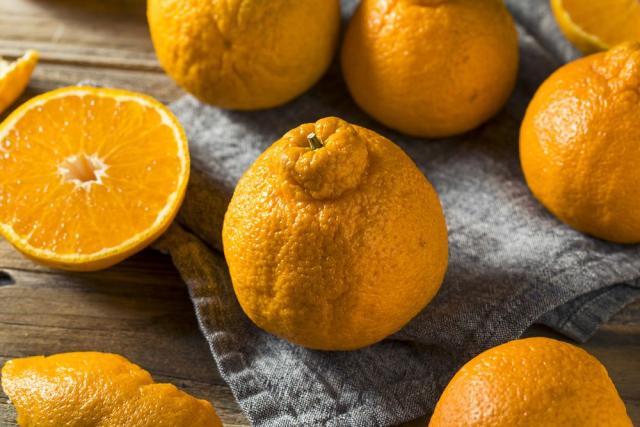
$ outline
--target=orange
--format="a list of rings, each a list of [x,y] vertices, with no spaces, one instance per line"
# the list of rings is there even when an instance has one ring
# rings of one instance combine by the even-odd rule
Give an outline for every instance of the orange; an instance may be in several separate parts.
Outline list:
[[[409,157],[396,144],[372,131],[331,117],[300,126],[288,132],[261,155],[239,181],[225,216],[223,228],[223,246],[235,292],[244,311],[257,325],[267,331],[306,347],[325,350],[352,350],[378,342],[398,330],[426,306],[438,291],[445,273],[448,257],[446,224],[437,194]]]
[[[179,390],[171,384],[156,384],[148,372],[118,355],[93,352],[83,352],[15,359],[7,362],[2,370],[2,387],[17,410],[17,423],[23,427],[113,427],[118,426],[141,427],[223,427],[210,403],[193,397]]]
[[[149,0],[147,13],[150,30],[157,56],[164,69],[178,84],[204,102],[228,109],[251,110],[267,108],[281,105],[300,95],[315,83],[327,69],[333,57],[339,33],[340,17],[339,0],[275,0],[261,1],[225,0]]]
[[[39,55],[37,51],[29,50],[24,56],[11,63],[5,61],[0,58],[0,114],[9,106],[23,93],[29,82],[32,73],[38,61]]]
[[[576,47],[585,53],[589,53],[608,49],[613,46],[628,41],[640,41],[640,2],[636,0],[600,0],[596,1],[574,0],[551,0],[552,9],[556,19],[563,33]]]
[[[443,137],[462,133],[476,127],[497,113],[510,95],[515,84],[518,65],[518,43],[515,25],[502,0],[363,0],[349,23],[342,50],[342,67],[349,90],[359,106],[373,117],[389,127],[410,135],[422,137]]]
[[[80,87],[69,87],[47,93],[32,99],[13,112],[0,126],[0,233],[25,255],[52,267],[75,270],[94,270],[110,266],[147,246],[169,226],[183,199],[189,175],[189,159],[187,141],[182,128],[172,113],[159,102],[145,95],[121,90]]]
[[[481,427],[562,427],[570,426],[591,427],[632,427],[624,405],[604,367],[597,359],[578,347],[549,338],[529,338],[509,342],[486,351],[465,364],[455,375],[445,389],[436,407],[428,427],[451,427],[458,426]]]
[[[596,54],[565,65],[549,77],[540,87],[528,107],[520,132],[520,158],[526,181],[534,195],[558,218],[578,230],[606,240],[622,243],[640,243],[640,133],[640,43],[620,45],[606,53]]]

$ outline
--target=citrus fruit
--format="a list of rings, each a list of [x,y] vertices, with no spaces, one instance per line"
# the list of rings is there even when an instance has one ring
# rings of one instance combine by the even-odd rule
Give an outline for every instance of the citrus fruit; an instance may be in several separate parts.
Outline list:
[[[339,0],[271,0],[267,1],[217,0],[148,0],[147,15],[153,43],[159,60],[164,69],[178,84],[204,102],[228,109],[249,110],[268,108],[283,104],[303,93],[319,79],[331,62],[339,36],[340,10]]]
[[[509,96],[515,84],[518,65],[518,43],[516,30],[512,18],[500,0],[363,0],[349,23],[342,50],[342,67],[348,87],[357,104],[369,114],[387,126],[410,135],[422,137],[442,137],[462,133],[476,127],[498,112]]]
[[[541,85],[528,107],[520,132],[520,158],[527,184],[537,199],[561,220],[578,230],[606,240],[622,243],[640,243],[640,127],[640,42],[621,45],[607,52],[592,55],[565,65],[554,73]]]
[[[69,87],[43,94],[30,100],[14,111],[0,126],[0,233],[25,255],[50,266],[74,270],[95,270],[113,265],[149,244],[169,226],[183,199],[189,175],[189,159],[187,142],[183,129],[170,111],[159,102],[145,95],[121,90],[83,87]]]
[[[328,350],[350,350],[370,345],[397,331],[427,305],[439,289],[447,266],[448,249],[446,224],[437,194],[409,157],[396,144],[372,131],[332,117],[302,125],[288,132],[261,155],[239,181],[225,216],[223,227],[223,247],[235,292],[244,311],[258,326],[269,332],[310,348]]]
[[[551,0],[552,9],[557,22],[565,36],[579,49],[585,53],[591,53],[602,50],[606,50],[615,45],[630,41],[640,41],[640,2],[636,0],[600,0],[596,1],[574,0]]]
[[[29,50],[24,56],[11,63],[5,61],[0,58],[0,113],[4,111],[9,106],[20,96],[27,86],[33,71],[38,61],[39,55],[37,51]]]
[[[118,426],[141,427],[221,427],[222,425],[209,401],[197,399],[179,390],[171,384],[156,384],[148,372],[118,355],[93,352],[59,354],[47,357],[40,356],[9,360],[2,369],[2,387],[17,410],[17,421],[20,426],[57,427],[61,426],[76,427],[111,427]]]
[[[562,427],[569,426],[592,427],[632,427],[624,405],[604,366],[595,358],[583,350],[572,345],[548,338],[529,338],[509,342],[485,351],[464,365],[455,375],[445,389],[436,406],[428,427],[472,426],[477,427]]]

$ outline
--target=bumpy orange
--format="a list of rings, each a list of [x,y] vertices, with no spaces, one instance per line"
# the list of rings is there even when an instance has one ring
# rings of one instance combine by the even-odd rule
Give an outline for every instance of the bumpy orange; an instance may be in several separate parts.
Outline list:
[[[518,64],[518,44],[516,30],[512,19],[501,0],[363,0],[349,24],[342,51],[342,66],[349,90],[360,107],[385,125],[408,134],[423,137],[440,137],[462,133],[476,127],[498,112],[511,93],[515,83]]]
[[[221,423],[210,403],[204,400],[199,400],[179,390],[171,384],[156,384],[148,372],[118,355],[92,352],[62,354],[46,357],[41,356],[12,360],[6,363],[2,370],[2,387],[15,406],[18,414],[17,423],[23,427],[109,427],[118,426],[141,427],[222,427]]]
[[[528,338],[507,343],[488,350],[471,360],[460,369],[446,387],[434,411],[429,427],[467,426],[472,427],[562,427],[569,426],[592,427],[633,427],[624,405],[604,367],[597,359],[578,347],[549,338]]]
[[[440,287],[447,265],[447,234],[445,221],[436,192],[408,156],[392,142],[370,130],[350,124],[338,118],[326,118],[291,130],[262,154],[239,181],[225,217],[223,229],[224,250],[236,294],[243,309],[257,325],[270,332],[307,347],[328,350],[348,350],[363,347],[381,340],[399,329],[428,304]]]
[[[330,65],[337,42],[340,23],[339,0],[279,0],[259,1],[227,0],[149,0],[147,15],[155,50],[164,69],[183,87],[204,102],[230,109],[249,110],[273,107],[284,103],[301,94],[316,82]]]
[[[606,53],[596,54],[565,65],[549,77],[540,87],[528,107],[520,132],[520,158],[526,181],[534,195],[558,218],[576,229],[600,238],[621,243],[640,243],[640,145],[640,43],[622,44]]]

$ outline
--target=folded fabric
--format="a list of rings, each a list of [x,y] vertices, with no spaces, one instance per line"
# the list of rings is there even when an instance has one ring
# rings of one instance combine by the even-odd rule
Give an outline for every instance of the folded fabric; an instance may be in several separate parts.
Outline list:
[[[525,107],[539,84],[558,66],[577,55],[557,31],[546,0],[528,1],[513,0],[507,3],[519,24],[522,60],[518,86],[506,109],[489,123],[461,137],[435,141],[412,139],[383,128],[364,115],[349,97],[337,65],[308,93],[284,107],[260,112],[230,112],[206,106],[187,96],[171,106],[187,130],[194,166],[190,186],[179,220],[156,246],[170,253],[190,291],[199,322],[220,371],[251,422],[257,426],[382,426],[398,424],[431,412],[443,388],[459,366],[483,350],[520,336],[532,323],[541,322],[579,341],[587,340],[601,323],[640,294],[640,246],[616,245],[588,237],[559,222],[534,199],[525,185],[518,159],[518,129]],[[424,172],[440,194],[449,229],[450,263],[445,281],[435,300],[400,332],[380,343],[354,352],[321,352],[298,347],[258,329],[243,313],[236,301],[221,250],[221,227],[226,206],[238,178],[257,156],[290,128],[331,115],[375,130],[399,144]],[[345,20],[353,11],[356,1],[343,1]]]

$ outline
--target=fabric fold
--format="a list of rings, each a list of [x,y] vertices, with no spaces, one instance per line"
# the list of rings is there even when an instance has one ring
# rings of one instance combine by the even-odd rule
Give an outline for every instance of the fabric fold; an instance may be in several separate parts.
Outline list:
[[[349,97],[336,64],[310,92],[280,108],[257,112],[229,112],[206,106],[188,95],[171,106],[188,133],[194,167],[187,196],[177,222],[155,247],[170,254],[189,289],[203,334],[209,343],[215,362],[252,424],[259,426],[388,426],[411,420],[432,411],[439,394],[457,368],[471,357],[488,348],[519,337],[533,323],[540,322],[580,342],[589,338],[599,325],[640,294],[640,246],[616,245],[588,237],[559,222],[532,197],[523,179],[518,158],[518,126],[528,102],[538,85],[558,66],[577,55],[558,32],[546,1],[508,0],[508,5],[519,23],[521,66],[517,89],[505,110],[484,126],[457,138],[429,141],[408,138],[384,128],[365,116]],[[351,352],[321,352],[298,347],[258,329],[244,314],[236,300],[221,251],[221,229],[226,207],[238,178],[264,149],[294,126],[332,115],[375,130],[400,145],[424,172],[440,194],[449,229],[450,263],[444,284],[434,301],[402,330],[377,345]],[[356,1],[344,0],[345,20],[352,13]]]

